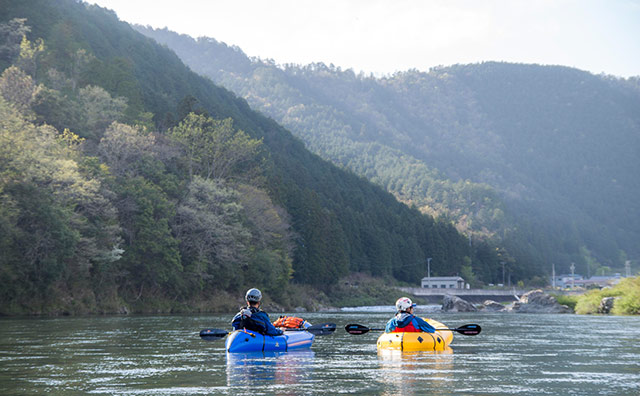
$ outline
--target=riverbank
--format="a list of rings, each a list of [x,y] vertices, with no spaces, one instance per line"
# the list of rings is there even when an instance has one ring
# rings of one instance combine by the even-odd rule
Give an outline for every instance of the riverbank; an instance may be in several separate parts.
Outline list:
[[[621,282],[609,288],[597,289],[585,291],[581,294],[572,294],[568,295],[556,294],[552,294],[557,299],[559,303],[564,304],[572,308],[578,314],[602,314],[625,315],[640,315],[640,276],[621,279]]]
[[[156,293],[149,292],[136,296],[122,296],[114,292],[101,296],[90,295],[67,290],[56,290],[46,299],[33,298],[29,300],[0,307],[0,316],[51,316],[110,315],[135,314],[165,314],[234,313],[245,304],[244,299],[246,287],[235,291],[222,290],[185,301],[179,301],[163,294],[160,290]],[[393,305],[402,294],[398,287],[402,285],[391,279],[377,278],[362,274],[354,274],[342,279],[330,288],[323,290],[307,285],[291,283],[281,290],[271,291],[267,288],[261,288],[263,292],[263,309],[270,313],[293,312],[316,312],[336,310],[342,307],[377,305]],[[426,303],[424,299],[417,298],[415,302]]]
[[[442,305],[444,297],[407,293],[410,289],[403,285],[388,279],[376,278],[362,274],[355,274],[342,279],[328,290],[318,290],[307,285],[291,284],[277,295],[265,291],[264,296],[263,309],[270,313],[295,312],[299,313],[310,312],[338,311],[343,307],[392,306],[399,296],[407,295],[418,304],[428,306]],[[178,301],[161,296],[146,296],[128,299],[120,297],[116,297],[98,302],[86,297],[69,295],[56,301],[31,302],[22,306],[3,306],[0,316],[61,316],[129,314],[187,314],[210,313],[230,314],[236,312],[244,303],[244,289],[235,292],[220,291],[203,298],[186,301]],[[601,290],[586,291],[582,294],[563,294],[549,290],[544,292],[557,299],[558,304],[568,306],[572,312],[580,314],[640,315],[640,277],[625,279],[614,287]],[[485,301],[474,297],[469,302],[477,306]],[[603,311],[602,301],[608,298],[609,310]],[[503,305],[516,299],[511,297],[499,302]],[[465,301],[470,297],[464,296]]]

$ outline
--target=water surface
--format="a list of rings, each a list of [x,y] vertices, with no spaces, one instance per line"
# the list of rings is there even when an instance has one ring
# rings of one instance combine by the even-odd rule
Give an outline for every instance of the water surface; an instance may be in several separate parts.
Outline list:
[[[504,314],[446,314],[429,312],[430,316],[452,327],[478,322],[484,329],[480,335],[469,338],[456,333],[450,353],[378,353],[376,347],[377,333],[372,332],[359,336],[349,335],[342,328],[352,322],[380,328],[393,313],[378,309],[370,312],[352,311],[306,314],[305,318],[313,323],[334,322],[339,327],[334,335],[318,337],[310,350],[276,354],[225,355],[224,341],[203,341],[197,336],[200,329],[210,327],[228,329],[231,315],[171,316],[133,316],[0,319],[0,395],[46,394],[51,395],[93,394],[116,395],[315,395],[353,394],[376,395],[512,395],[520,394],[559,395],[640,395],[640,317]]]

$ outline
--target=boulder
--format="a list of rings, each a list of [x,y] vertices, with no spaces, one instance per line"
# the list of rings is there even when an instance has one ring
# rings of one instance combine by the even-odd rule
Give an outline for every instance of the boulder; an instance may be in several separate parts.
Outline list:
[[[616,297],[606,297],[601,300],[598,310],[598,313],[606,314],[610,313],[614,305]]]
[[[504,305],[492,300],[487,300],[482,303],[482,304],[479,309],[483,311],[494,312],[504,311],[505,307]]]
[[[559,304],[554,297],[539,290],[533,290],[524,294],[519,300],[511,304],[505,308],[505,311],[523,313],[571,313],[572,311],[568,306]]]
[[[442,311],[447,312],[475,312],[479,310],[472,304],[456,296],[447,294],[443,297]]]

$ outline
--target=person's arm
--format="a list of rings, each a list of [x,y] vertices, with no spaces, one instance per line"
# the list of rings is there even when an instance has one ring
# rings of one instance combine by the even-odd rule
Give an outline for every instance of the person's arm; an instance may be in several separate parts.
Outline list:
[[[424,332],[433,333],[435,332],[435,328],[423,319],[419,317],[415,316],[414,319],[414,327],[418,328],[422,331]]]
[[[396,317],[394,317],[387,322],[385,330],[385,333],[389,333],[394,331],[395,330],[397,326],[397,322],[395,318]]]
[[[253,315],[254,320],[257,319],[258,314],[260,318],[260,319],[265,326],[265,332],[264,334],[272,336],[281,335],[283,334],[283,331],[276,328],[273,325],[270,320],[268,314],[264,313],[265,312],[261,312]]]
[[[232,320],[232,326],[233,330],[238,330],[242,328],[242,316],[241,312],[240,312],[236,314]]]
[[[263,322],[263,319],[257,313],[253,314],[251,309],[247,308],[243,308],[240,312],[235,315],[232,321],[232,326],[233,330],[246,329],[259,332],[262,334],[264,334],[266,327]]]

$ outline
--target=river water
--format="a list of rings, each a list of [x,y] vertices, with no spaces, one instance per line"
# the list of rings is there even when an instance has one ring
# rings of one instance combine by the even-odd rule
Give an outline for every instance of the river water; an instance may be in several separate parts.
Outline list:
[[[204,341],[197,336],[200,329],[212,327],[228,329],[231,315],[169,316],[128,316],[0,319],[0,394],[5,396],[42,394],[53,395],[329,395],[341,394],[390,395],[640,395],[640,317],[468,313],[464,314],[432,313],[427,314],[451,327],[475,322],[483,327],[482,334],[475,336],[456,335],[449,353],[378,353],[376,347],[377,331],[357,336],[344,332],[344,324],[357,323],[373,327],[381,327],[394,312],[377,309],[305,314],[305,318],[314,324],[333,322],[339,327],[333,335],[317,337],[311,350],[267,355],[225,355],[224,340]]]

